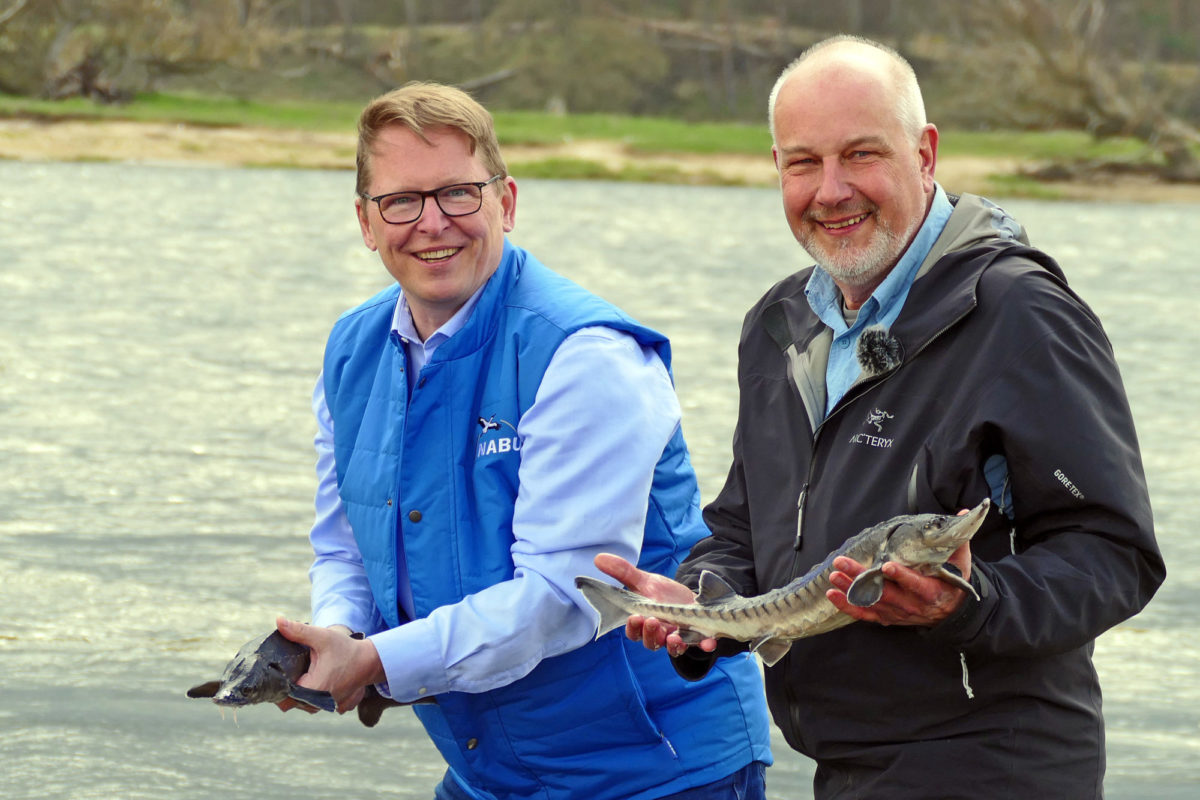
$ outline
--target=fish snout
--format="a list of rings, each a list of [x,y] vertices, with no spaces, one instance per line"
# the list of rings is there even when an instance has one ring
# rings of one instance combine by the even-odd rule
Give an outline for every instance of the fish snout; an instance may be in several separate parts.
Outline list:
[[[239,707],[251,704],[253,701],[246,696],[241,690],[235,687],[223,688],[216,693],[212,699],[215,704],[225,707]]]
[[[992,505],[990,497],[985,497],[979,504],[964,514],[957,518],[962,529],[962,533],[968,538],[977,532],[990,510]]]

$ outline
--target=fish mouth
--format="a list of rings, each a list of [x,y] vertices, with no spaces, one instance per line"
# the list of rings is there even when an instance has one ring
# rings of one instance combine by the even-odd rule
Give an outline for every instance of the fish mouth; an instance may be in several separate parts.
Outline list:
[[[228,694],[215,696],[211,699],[216,705],[224,707],[242,707],[251,704],[250,700],[244,696],[240,695],[233,695]]]

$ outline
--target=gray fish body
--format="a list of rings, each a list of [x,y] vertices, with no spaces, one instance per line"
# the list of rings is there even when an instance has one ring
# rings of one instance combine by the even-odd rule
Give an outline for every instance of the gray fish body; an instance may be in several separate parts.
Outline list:
[[[864,530],[847,541],[799,579],[757,597],[747,598],[738,595],[714,573],[704,571],[700,578],[700,591],[694,604],[659,604],[629,591],[587,576],[576,577],[576,585],[591,605],[601,614],[597,636],[624,625],[630,615],[653,617],[679,627],[684,640],[693,643],[705,638],[726,638],[747,642],[769,667],[785,656],[794,640],[828,632],[856,621],[838,610],[826,597],[835,558],[843,555],[867,567],[846,593],[850,603],[865,607],[877,602],[883,591],[882,564],[891,561],[958,585],[974,594],[969,584],[943,566],[950,555],[977,532],[991,505],[986,499],[963,516],[926,514],[898,516]]]
[[[295,681],[308,671],[310,660],[309,649],[305,646],[288,640],[275,629],[268,633],[247,642],[227,665],[220,679],[193,687],[187,693],[189,697],[210,697],[218,706],[237,707],[260,703],[278,703],[290,698],[314,707],[330,711],[335,710],[335,701],[329,693],[297,686]]]
[[[310,652],[307,646],[290,641],[275,629],[247,642],[227,665],[220,679],[195,686],[187,691],[187,697],[209,698],[222,707],[238,707],[260,703],[278,703],[289,698],[321,710],[334,711],[337,704],[330,693],[298,686],[295,682],[309,670]],[[358,719],[367,727],[375,726],[386,708],[412,704],[399,702],[383,696],[372,686],[368,686],[362,699],[357,706]],[[437,702],[432,698],[425,698],[415,703]]]

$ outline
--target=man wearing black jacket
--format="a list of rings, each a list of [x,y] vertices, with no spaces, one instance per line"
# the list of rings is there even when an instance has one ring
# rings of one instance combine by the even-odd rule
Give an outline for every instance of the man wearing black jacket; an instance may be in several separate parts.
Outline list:
[[[715,572],[744,597],[765,593],[798,577],[861,529],[897,514],[956,511],[992,497],[994,507],[979,533],[949,559],[979,595],[891,563],[883,599],[867,609],[848,605],[844,592],[863,566],[841,557],[827,599],[861,623],[794,643],[788,655],[765,673],[771,713],[792,747],[816,760],[816,798],[1101,798],[1105,761],[1100,689],[1091,657],[1096,636],[1142,610],[1164,578],[1134,427],[1112,349],[1093,311],[1071,290],[1055,260],[1031,247],[1017,221],[983,198],[949,195],[933,180],[939,132],[928,122],[912,68],[897,53],[868,40],[838,36],[811,48],[784,71],[770,97],[771,127],[786,219],[798,241],[817,263],[773,286],[746,316],[739,348],[740,402],[733,461],[725,486],[704,514],[713,535],[697,544],[672,583],[602,554],[596,564],[632,589],[660,600],[690,603],[702,569]],[[672,625],[631,616],[626,633],[654,650],[665,646],[683,675],[698,678],[720,656],[746,646],[710,639],[688,649]]]

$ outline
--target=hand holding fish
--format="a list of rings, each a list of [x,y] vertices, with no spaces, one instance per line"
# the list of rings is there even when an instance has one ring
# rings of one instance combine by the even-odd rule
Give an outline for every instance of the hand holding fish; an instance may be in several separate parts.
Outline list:
[[[330,692],[337,702],[337,712],[344,713],[353,709],[362,701],[367,686],[387,681],[376,649],[369,640],[352,638],[346,628],[326,628],[289,620],[280,617],[277,621],[278,630],[286,639],[310,647],[311,659],[309,670],[296,681],[298,685]],[[288,698],[276,705],[285,712],[293,707],[308,708]]]
[[[596,566],[630,588],[624,590],[590,576],[577,576],[575,582],[585,599],[600,613],[597,636],[623,626],[628,636],[656,650],[665,644],[672,655],[680,655],[690,642],[711,653],[718,637],[744,642],[770,667],[786,656],[795,640],[832,631],[861,619],[883,624],[932,625],[949,615],[963,602],[964,592],[980,597],[963,575],[970,576],[969,540],[979,530],[993,505],[986,497],[974,508],[958,515],[922,514],[896,516],[858,532],[799,578],[754,597],[742,597],[717,573],[701,570],[698,595],[672,580],[645,573],[616,556],[596,556]],[[950,584],[954,592],[926,580]],[[881,609],[863,611],[884,602]]]
[[[856,577],[866,571],[865,567],[853,559],[842,556],[833,561],[834,572],[829,576],[832,588],[825,593],[831,603],[842,612],[859,620],[885,625],[899,625],[932,627],[946,618],[960,607],[968,593],[961,587],[935,576],[927,576],[913,569],[894,562],[888,562],[881,567],[885,578],[882,595],[876,603],[867,607],[851,604],[846,595]],[[964,580],[969,581],[971,572],[970,543],[966,542],[949,557],[948,562],[959,570]]]
[[[601,553],[593,560],[598,569],[617,580],[629,590],[652,601],[684,605],[694,603],[695,595],[688,587],[664,576],[644,571],[619,556]],[[630,615],[626,624],[626,636],[632,641],[641,641],[647,649],[657,650],[665,646],[671,656],[678,657],[689,647],[678,634],[679,626],[651,617],[636,615]],[[716,638],[705,638],[697,644],[703,651],[710,652],[717,647]]]

